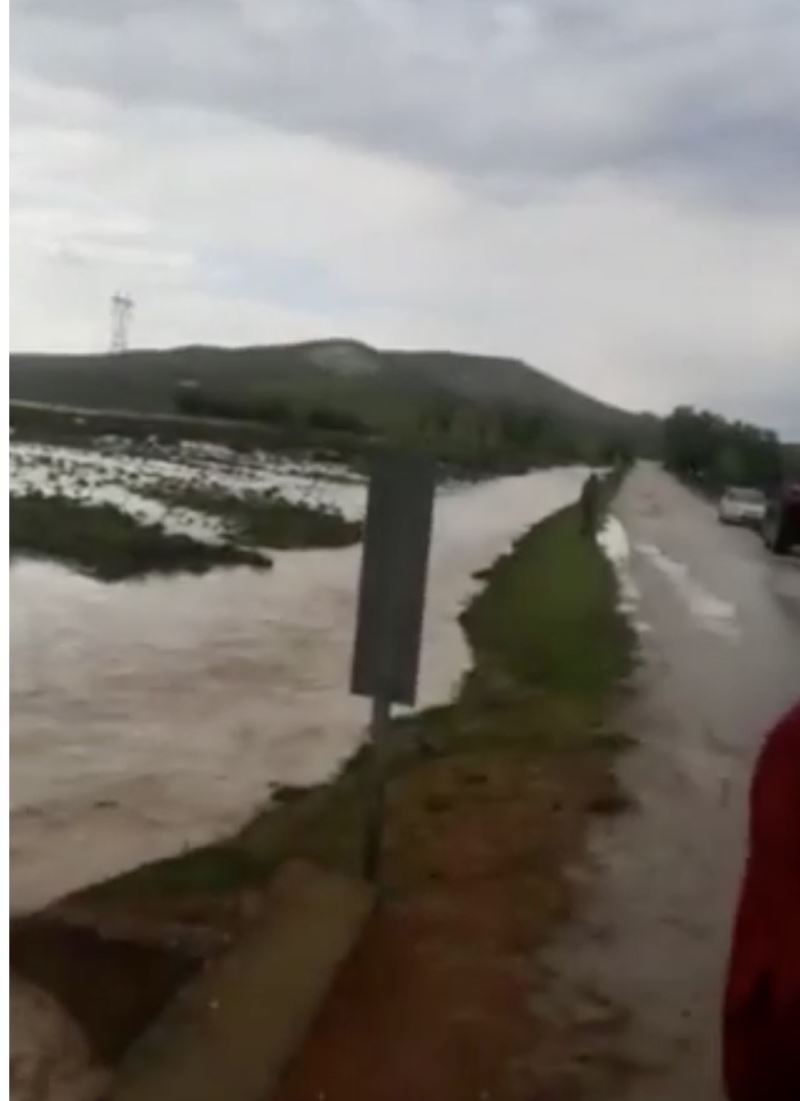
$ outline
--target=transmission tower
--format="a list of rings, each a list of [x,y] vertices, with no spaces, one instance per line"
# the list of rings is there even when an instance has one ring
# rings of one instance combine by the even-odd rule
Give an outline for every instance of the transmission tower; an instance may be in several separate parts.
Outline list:
[[[112,353],[120,353],[126,351],[128,346],[128,331],[134,306],[134,299],[117,291],[111,298],[111,330],[110,349]]]

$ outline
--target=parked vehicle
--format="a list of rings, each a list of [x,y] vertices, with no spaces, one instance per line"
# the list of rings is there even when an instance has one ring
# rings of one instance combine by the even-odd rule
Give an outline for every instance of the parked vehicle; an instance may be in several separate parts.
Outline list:
[[[756,527],[760,527],[764,521],[767,511],[767,499],[764,493],[757,489],[746,487],[728,487],[723,493],[719,500],[718,513],[719,520],[724,523],[739,524]]]
[[[762,535],[767,546],[776,554],[787,554],[794,545],[800,545],[800,482],[788,485],[774,500],[769,502],[762,526]]]

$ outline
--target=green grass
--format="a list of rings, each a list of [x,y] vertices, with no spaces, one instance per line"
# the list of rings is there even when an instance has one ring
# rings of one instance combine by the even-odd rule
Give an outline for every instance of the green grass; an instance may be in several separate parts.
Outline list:
[[[10,505],[10,542],[12,555],[21,554],[53,558],[70,564],[104,581],[114,581],[155,573],[189,572],[203,573],[216,566],[246,565],[259,568],[269,567],[270,562],[263,554],[229,545],[210,545],[181,534],[168,533],[160,524],[140,522],[110,504],[88,504],[61,497],[30,493],[24,496],[12,497]]]
[[[454,703],[393,722],[389,771],[395,775],[433,757],[475,754],[475,761],[489,753],[568,753],[588,745],[609,756],[625,746],[626,739],[606,726],[616,685],[631,666],[632,633],[616,608],[616,585],[612,569],[594,540],[581,535],[577,509],[571,507],[536,526],[486,574],[486,584],[465,612],[463,623],[475,660]],[[233,839],[144,867],[93,890],[95,894],[138,898],[144,895],[223,890],[267,879],[280,861],[301,856],[348,872],[358,871],[363,833],[364,749],[351,758],[336,781],[307,791],[286,790]]]
[[[570,508],[550,517],[524,537],[509,555],[500,560],[489,574],[487,585],[462,618],[475,654],[476,677],[499,671],[518,684],[546,689],[551,693],[585,699],[602,697],[627,668],[630,632],[615,608],[616,583],[610,566],[593,541],[580,535],[577,510]]]

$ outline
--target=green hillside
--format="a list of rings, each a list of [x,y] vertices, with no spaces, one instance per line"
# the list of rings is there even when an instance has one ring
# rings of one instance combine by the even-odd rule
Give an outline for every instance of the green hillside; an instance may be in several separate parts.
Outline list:
[[[377,381],[389,389],[442,389],[469,400],[522,403],[529,408],[539,408],[607,426],[632,426],[642,419],[579,392],[519,360],[444,352],[378,351],[358,342],[332,340],[289,345],[230,348],[198,346],[155,351],[136,351],[118,355],[58,355],[12,354],[10,358],[10,387],[12,399],[41,401],[101,408],[123,408],[145,412],[171,411],[176,384],[189,378],[214,389],[223,389],[232,396],[265,386],[302,390],[336,378],[364,384]]]
[[[431,385],[439,386],[476,401],[519,404],[532,409],[546,409],[572,420],[606,428],[640,432],[657,431],[658,418],[647,414],[634,414],[607,404],[575,389],[521,360],[446,352],[415,351],[411,352],[383,352],[393,369]]]

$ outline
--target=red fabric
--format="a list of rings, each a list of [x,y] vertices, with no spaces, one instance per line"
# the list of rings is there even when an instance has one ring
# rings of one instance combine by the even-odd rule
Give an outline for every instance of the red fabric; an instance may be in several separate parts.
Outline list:
[[[751,791],[750,816],[750,849],[737,916],[726,990],[724,1025],[724,1069],[729,1101],[800,1101],[800,704],[769,734],[756,768]]]

